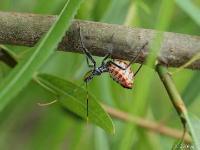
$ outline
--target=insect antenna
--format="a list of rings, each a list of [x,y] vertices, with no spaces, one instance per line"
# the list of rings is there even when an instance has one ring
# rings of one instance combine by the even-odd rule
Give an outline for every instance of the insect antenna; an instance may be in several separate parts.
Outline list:
[[[85,81],[86,85],[86,105],[87,109],[86,114],[86,119],[88,123],[88,121],[89,117],[88,119],[89,115],[89,102],[88,97],[89,99],[88,90],[88,83],[86,82]]]
[[[89,67],[91,67],[95,68],[96,67],[96,63],[93,57],[92,56],[92,55],[85,46],[83,42],[83,38],[80,25],[79,23],[79,35],[81,44],[83,51],[86,56],[87,63]],[[89,59],[91,61],[92,65],[90,64],[89,63]]]
[[[85,82],[86,90],[86,119],[88,123],[89,117],[89,100],[88,87],[88,82],[86,82],[88,81],[84,82],[80,85],[81,89],[83,85]],[[79,89],[77,87],[73,92],[75,92]]]

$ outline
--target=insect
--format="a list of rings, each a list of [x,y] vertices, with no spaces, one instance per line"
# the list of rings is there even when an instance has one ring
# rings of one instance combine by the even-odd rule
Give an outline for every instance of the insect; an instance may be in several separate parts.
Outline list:
[[[125,61],[116,59],[112,60],[110,59],[111,55],[109,52],[103,59],[100,66],[97,67],[96,62],[89,51],[88,50],[85,46],[83,42],[83,37],[81,32],[81,28],[79,26],[79,32],[80,40],[83,51],[86,56],[87,63],[89,68],[93,68],[87,72],[84,77],[84,81],[86,84],[86,88],[89,81],[91,81],[95,76],[99,76],[103,73],[108,72],[113,80],[114,80],[118,83],[123,87],[128,89],[132,89],[133,85],[134,78],[141,68],[142,67],[142,63],[134,74],[132,70],[131,69],[131,64],[135,62],[138,58],[140,53],[145,47],[148,43],[147,41],[141,48],[140,48],[138,53],[129,63]],[[88,92],[87,94],[87,119],[88,117]]]

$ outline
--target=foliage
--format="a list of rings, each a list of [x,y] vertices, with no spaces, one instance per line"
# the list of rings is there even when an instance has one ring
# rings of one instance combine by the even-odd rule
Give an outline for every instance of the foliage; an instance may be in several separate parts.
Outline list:
[[[64,107],[65,107],[74,113],[85,119],[87,119],[95,123],[107,131],[111,133],[114,133],[114,129],[113,124],[107,113],[103,110],[100,105],[90,93],[88,96],[89,100],[90,100],[88,105],[89,109],[88,112],[89,116],[86,115],[86,111],[87,107],[86,102],[86,96],[87,92],[82,88],[79,87],[68,81],[66,81],[56,77],[57,76],[53,76],[46,74],[40,74],[35,77],[36,82],[38,83],[45,88],[56,95],[60,103],[62,103]]]

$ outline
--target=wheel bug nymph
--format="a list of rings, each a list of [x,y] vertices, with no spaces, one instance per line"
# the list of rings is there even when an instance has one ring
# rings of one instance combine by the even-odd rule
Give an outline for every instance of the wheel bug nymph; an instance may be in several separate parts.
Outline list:
[[[83,42],[83,38],[81,30],[81,27],[79,27],[79,32],[80,40],[83,51],[86,56],[87,64],[89,68],[93,68],[87,72],[84,77],[84,81],[86,84],[86,88],[89,81],[91,81],[95,76],[99,76],[103,73],[108,72],[113,80],[115,81],[123,87],[128,89],[132,89],[133,85],[134,78],[141,68],[142,67],[142,63],[134,74],[132,70],[131,69],[131,64],[135,62],[138,58],[140,54],[145,47],[148,43],[147,41],[139,50],[138,54],[128,63],[125,61],[117,59],[112,60],[110,59],[111,55],[109,52],[103,59],[100,66],[96,67],[96,62],[92,56],[92,55],[85,46]],[[87,120],[88,118],[88,92],[87,94]]]

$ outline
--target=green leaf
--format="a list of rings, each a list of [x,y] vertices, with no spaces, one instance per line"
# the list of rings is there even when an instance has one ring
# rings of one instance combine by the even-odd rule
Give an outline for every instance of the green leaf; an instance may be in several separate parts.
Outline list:
[[[199,73],[198,71],[194,73],[190,81],[182,93],[183,98],[186,105],[188,106],[192,104],[196,99],[199,95],[200,94],[199,92],[200,84],[200,80],[199,75],[200,77],[200,71]]]
[[[0,48],[6,51],[13,59],[18,60],[18,57],[16,53],[14,52],[12,52],[14,51],[6,46],[2,45],[0,45]]]
[[[101,21],[109,23],[121,24],[124,23],[125,20],[129,9],[128,9],[131,3],[131,0],[113,0],[110,5],[110,9],[109,7],[108,10],[105,14]]]
[[[34,5],[33,10],[33,12],[37,14],[53,14],[57,12],[57,10],[60,10],[65,3],[65,0],[51,0],[51,2],[38,0],[34,0],[35,7]]]
[[[95,2],[92,13],[92,16],[91,17],[93,18],[94,22],[95,20],[98,21],[102,18],[103,15],[104,17],[105,12],[108,10],[109,6],[109,4],[113,1],[111,0],[100,0],[102,1],[95,0]]]
[[[50,90],[59,95],[59,101],[63,106],[81,117],[85,119],[87,118],[86,111],[87,106],[86,103],[86,97],[87,91],[84,89],[68,81],[58,78],[58,77],[46,74],[39,74],[36,78],[37,81],[44,87]],[[97,101],[96,98],[89,93],[88,98],[89,96],[89,115],[88,119],[110,133],[114,133],[114,126],[111,119],[101,106]]]
[[[66,136],[70,134],[72,129],[77,126],[75,120],[72,120],[72,118],[68,117],[64,111],[59,107],[54,105],[53,107],[47,109],[45,113],[40,120],[35,126],[36,126],[36,128],[35,132],[31,135],[30,142],[31,143],[28,143],[25,149],[34,150],[45,150],[43,149],[56,150],[60,149],[61,145],[62,145],[66,138]],[[73,138],[74,135],[71,135],[70,138]],[[48,143],[51,141],[51,144]],[[44,137],[46,137],[45,139],[44,141]]]
[[[30,56],[25,58],[23,61],[18,64],[0,86],[0,103],[1,101],[0,107],[0,111],[2,111],[5,107],[11,100],[14,96],[15,96],[20,92],[22,88],[24,88],[31,79],[33,75],[39,68],[51,55],[54,51],[64,35],[70,24],[82,0],[71,0],[67,1],[62,11],[58,17],[56,21],[45,36],[40,42],[40,43],[31,54]]]
[[[193,1],[187,0],[176,0],[177,5],[191,17],[200,27],[200,9],[191,2]]]
[[[95,139],[94,144],[95,150],[103,150],[101,149],[105,150],[109,150],[110,149],[109,146],[108,140],[106,135],[105,135],[103,131],[102,133],[103,130],[99,128],[95,128],[94,133],[95,137],[94,135],[94,141]]]
[[[0,60],[0,84],[7,75],[10,71],[9,65],[8,67],[3,61],[2,63]]]
[[[142,1],[139,1],[138,5],[140,6],[143,11],[149,15],[151,14],[151,12],[150,8],[147,4]]]
[[[198,118],[194,115],[189,113],[189,114],[186,115],[186,119],[191,133],[193,139],[193,143],[196,149],[196,150],[200,150],[200,119]]]

